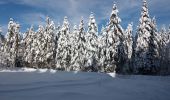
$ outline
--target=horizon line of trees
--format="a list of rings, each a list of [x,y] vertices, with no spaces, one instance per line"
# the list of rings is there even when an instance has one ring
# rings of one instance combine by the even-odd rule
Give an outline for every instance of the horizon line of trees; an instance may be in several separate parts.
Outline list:
[[[73,30],[71,32],[69,22],[67,17],[65,17],[62,25],[55,26],[54,22],[48,17],[46,19],[46,26],[39,25],[38,30],[35,31],[33,27],[29,28],[26,33],[22,36],[20,32],[20,25],[11,18],[8,25],[8,31],[5,37],[0,33],[0,67],[5,68],[23,67],[44,68],[55,69],[59,70],[72,71],[81,71],[104,72],[115,72],[125,74],[150,74],[155,75],[166,74],[170,74],[170,29],[162,28],[161,30],[157,30],[156,19],[150,17],[147,4],[147,0],[143,0],[143,4],[141,14],[137,28],[135,37],[132,36],[133,32],[134,32],[132,23],[129,24],[125,30],[120,26],[121,20],[118,15],[118,10],[116,4],[114,4],[111,14],[110,19],[106,27],[102,27],[101,34],[102,35],[98,35],[98,27],[95,20],[94,14],[92,12],[89,18],[88,26],[87,31],[85,31],[83,18],[81,18],[79,26],[74,25]]]

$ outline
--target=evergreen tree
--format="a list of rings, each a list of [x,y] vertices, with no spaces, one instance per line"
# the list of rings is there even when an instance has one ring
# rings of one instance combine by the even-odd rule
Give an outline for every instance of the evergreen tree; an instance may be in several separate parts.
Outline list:
[[[70,31],[69,24],[67,17],[65,17],[63,23],[61,30],[61,33],[58,40],[58,44],[56,45],[58,45],[56,57],[56,65],[57,69],[69,71],[70,70],[69,68],[71,59],[70,52],[71,54],[69,39],[70,35]]]
[[[5,41],[5,39],[3,35],[2,34],[2,29],[0,25],[0,47],[2,47]]]
[[[75,60],[74,65],[75,66],[74,70],[79,71],[79,70],[83,70],[84,69],[86,56],[85,57],[86,53],[86,44],[85,35],[84,24],[83,19],[82,17],[79,25],[79,29],[74,31],[73,33],[77,33],[77,36],[76,34],[73,36],[77,37],[75,42],[77,43],[75,43],[76,51],[75,49],[76,55],[73,57],[75,58],[74,62]]]
[[[71,62],[70,69],[73,70],[80,70],[80,67],[78,63],[78,60],[77,60],[79,56],[78,47],[78,37],[79,39],[78,34],[78,29],[76,24],[73,28],[73,32],[70,33],[70,40],[71,46],[70,44],[71,48],[71,54],[70,52],[71,57]]]
[[[55,38],[56,40],[55,35],[55,26],[53,21],[51,21],[51,20],[48,16],[46,20],[46,25],[44,34],[45,42],[45,55],[46,67],[50,68],[54,68],[55,64],[54,66],[55,60],[55,42],[56,44],[55,40],[56,42]]]
[[[132,68],[132,60],[133,46],[133,39],[132,35],[133,31],[133,24],[131,24],[133,23],[129,24],[125,32],[125,50],[127,59],[126,57],[126,63],[124,67],[124,71],[127,72],[129,72]]]
[[[169,64],[170,60],[170,55],[169,57],[170,53],[170,37],[169,33],[170,31],[167,31],[165,27],[166,26],[163,26],[160,33],[161,34],[160,43],[161,44],[160,47],[160,58],[161,56],[160,60],[161,58],[160,64],[161,62],[161,74],[169,74],[170,72],[170,67],[169,66],[170,62]]]
[[[85,40],[86,38],[86,61],[85,66],[86,66],[85,70],[92,71],[96,71],[97,69],[96,70],[98,58],[97,54],[98,52],[98,40],[97,42],[98,38],[97,36],[98,32],[98,29],[95,18],[93,13],[92,12],[89,18],[88,28],[86,36]]]
[[[19,38],[19,31],[20,25],[14,22],[12,18],[11,17],[8,25],[8,30],[6,38],[7,38],[6,41],[4,49],[4,52],[6,56],[5,60],[6,58],[6,65],[9,67],[19,67],[18,54],[19,41],[20,43]]]
[[[4,52],[4,45],[5,39],[3,35],[2,34],[2,30],[0,25],[0,67],[1,67],[5,66],[2,64],[6,63],[3,61],[5,60],[4,57],[5,57]]]
[[[42,68],[46,67],[46,60],[45,55],[46,57],[45,53],[46,49],[46,43],[44,35],[45,29],[42,25],[39,25],[37,32],[35,34],[35,38],[33,42],[34,56],[35,54],[34,58],[34,62],[32,63],[34,63],[34,67],[38,68]]]
[[[61,32],[61,27],[59,22],[57,28],[56,26],[55,35],[55,49],[56,51],[58,44],[57,46],[58,42]],[[56,52],[55,51],[55,53],[56,53]]]
[[[146,61],[149,61],[145,63],[147,63],[147,67],[151,68],[148,70],[151,70],[151,74],[150,72],[151,75],[152,73],[155,74],[159,73],[160,69],[160,64],[159,49],[159,40],[157,38],[157,33],[158,35],[157,30],[156,26],[157,27],[156,25],[155,18],[154,18],[151,23],[150,25],[151,29],[149,40],[149,43],[148,44],[149,48],[147,54],[147,59],[150,59]]]
[[[115,71],[116,66],[117,67],[117,71],[120,71],[121,70],[120,66],[122,66],[124,62],[124,60],[123,62],[125,54],[124,47],[124,32],[120,24],[121,20],[118,16],[118,12],[119,12],[117,8],[116,4],[113,5],[113,11],[112,9],[110,20],[106,28],[103,32],[105,33],[105,40],[104,38],[105,43],[104,47],[102,51],[103,56],[102,58],[104,62],[103,65],[105,66],[103,66],[104,68],[103,69],[107,72],[111,72]]]
[[[158,44],[156,38],[156,33],[157,35],[156,29],[156,25],[153,25],[156,23],[153,23],[149,16],[147,4],[146,0],[143,0],[143,4],[140,21],[139,26],[137,32],[137,36],[135,52],[135,67],[137,72],[143,74],[148,74],[152,72],[152,71],[156,69],[156,66],[159,66],[158,62]],[[155,59],[155,65],[153,62]]]
[[[33,42],[35,37],[34,36],[35,33],[32,25],[30,29],[28,29],[28,30],[25,34],[25,36],[23,40],[24,44],[23,47],[24,45],[24,57],[23,55],[24,62],[23,62],[25,67],[32,67],[33,65],[34,51],[35,53],[33,46]]]

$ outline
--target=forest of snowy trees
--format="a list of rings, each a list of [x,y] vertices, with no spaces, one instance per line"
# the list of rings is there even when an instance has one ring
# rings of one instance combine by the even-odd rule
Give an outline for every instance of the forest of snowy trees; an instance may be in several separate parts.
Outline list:
[[[98,31],[98,27],[96,23],[95,17],[93,13],[90,14],[87,30],[85,30],[83,18],[81,18],[79,25],[70,26],[68,18],[64,16],[64,20],[62,25],[55,25],[53,21],[48,17],[46,19],[46,26],[39,25],[38,29],[35,31],[33,26],[27,30],[28,31],[22,34],[20,31],[20,25],[11,18],[8,25],[8,31],[5,37],[2,34],[2,30],[0,30],[0,67],[7,68],[22,67],[45,68],[68,71],[80,71],[103,72],[115,72],[125,74],[148,74],[155,75],[166,74],[170,74],[170,29],[162,28],[161,30],[157,30],[156,19],[150,17],[148,9],[146,0],[143,0],[143,4],[140,18],[139,19],[139,25],[137,26],[137,30],[133,30],[133,25],[131,22],[127,27],[127,29],[123,29],[121,25],[121,20],[119,16],[119,11],[115,3],[111,12],[110,19],[108,23],[105,27],[102,27],[101,32]],[[135,32],[136,36],[132,35]]]

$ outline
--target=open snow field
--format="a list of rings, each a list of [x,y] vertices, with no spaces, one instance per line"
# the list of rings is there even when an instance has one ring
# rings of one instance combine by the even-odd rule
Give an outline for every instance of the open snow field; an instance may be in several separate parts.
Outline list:
[[[13,71],[7,70],[0,71],[0,100],[170,100],[170,76],[133,76],[117,75],[114,77],[109,76],[108,74],[96,73],[73,72],[60,72],[52,70],[37,70],[31,69],[27,70],[23,69],[24,70],[17,70]],[[111,75],[114,76],[114,74]]]

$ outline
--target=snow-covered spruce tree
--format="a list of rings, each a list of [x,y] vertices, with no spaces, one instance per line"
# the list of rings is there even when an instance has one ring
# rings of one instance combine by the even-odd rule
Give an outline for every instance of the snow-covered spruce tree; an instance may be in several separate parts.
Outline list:
[[[59,37],[57,46],[58,48],[57,47],[56,60],[56,68],[60,70],[64,70],[68,71],[71,69],[69,69],[71,58],[71,54],[70,56],[71,52],[70,48],[70,42],[69,44],[70,40],[69,41],[70,34],[70,30],[69,23],[67,17],[65,17],[63,23],[63,24],[61,28],[61,33]]]
[[[151,73],[156,74],[158,74],[160,71],[160,56],[159,47],[160,49],[159,44],[159,39],[157,37],[158,34],[156,22],[154,17],[150,25],[151,26],[151,30],[149,40],[149,48],[147,54],[147,59],[149,59],[147,63],[148,64],[147,66],[151,68],[150,71],[151,69]]]
[[[95,18],[93,13],[92,12],[89,18],[88,28],[87,32],[85,36],[86,42],[86,51],[85,49],[86,53],[86,57],[85,66],[83,70],[88,71],[97,71],[98,57],[98,38],[97,36],[98,32],[98,28],[96,23]]]
[[[160,41],[161,47],[160,45],[160,50],[161,62],[160,60],[161,66],[161,74],[169,74],[170,72],[169,64],[170,60],[170,42],[169,44],[170,40],[170,31],[167,31],[165,27],[166,26],[163,26],[160,32],[161,36]]]
[[[74,26],[74,30],[72,34],[72,39],[75,39],[73,40],[72,41],[72,50],[71,48],[72,53],[72,57],[71,64],[72,70],[78,71],[83,69],[84,67],[85,62],[85,58],[86,52],[85,53],[86,47],[85,43],[86,43],[85,37],[84,24],[83,19],[82,17],[79,25],[79,29],[77,29],[77,26]]]
[[[3,35],[2,34],[2,30],[0,25],[0,67],[3,67],[4,65],[4,59],[5,61],[4,56],[5,56],[4,53],[4,45],[5,39]]]
[[[165,55],[166,49],[165,50],[167,43],[167,31],[165,27],[166,26],[162,26],[162,27],[159,33],[159,37],[160,47],[159,53],[160,51],[160,55],[161,59],[160,57],[161,69],[161,73],[165,72],[166,68],[166,65],[164,61],[165,61],[166,53]]]
[[[45,41],[44,40],[45,44],[45,48],[43,49],[45,49],[44,56],[45,54],[45,59],[46,67],[50,68],[54,68],[55,66],[55,55],[56,57],[55,48],[55,40],[56,42],[55,33],[56,31],[54,22],[48,17],[47,17],[46,21],[46,25],[44,33],[44,37]]]
[[[128,57],[126,57],[125,48],[124,38],[125,36],[124,31],[121,26],[120,24],[121,20],[118,16],[118,12],[119,12],[116,5],[116,4],[113,5],[113,9],[111,15],[110,20],[104,32],[105,34],[106,32],[104,43],[105,41],[104,45],[105,44],[102,51],[103,53],[101,54],[103,54],[101,58],[102,58],[104,62],[103,63],[103,67],[104,67],[103,69],[107,72],[114,72],[116,68],[117,70],[117,72],[121,72],[123,67],[125,63],[125,59]]]
[[[70,69],[71,70],[76,70],[76,71],[80,70],[80,66],[79,66],[77,58],[79,57],[78,53],[79,55],[78,50],[78,37],[79,39],[78,34],[78,30],[77,25],[74,25],[73,29],[73,33],[72,31],[69,36],[71,37],[69,37],[70,39],[70,43],[71,49],[70,47],[71,54],[70,52],[71,58],[70,67],[69,65]]]
[[[0,25],[0,49],[2,47],[5,41],[4,35],[2,35],[2,29]]]
[[[168,34],[168,40],[166,48],[167,48],[166,51],[167,59],[166,57],[167,61],[167,65],[170,65],[170,27],[169,25]],[[167,73],[169,76],[170,72],[170,66],[167,66]]]
[[[86,55],[86,40],[85,35],[86,35],[84,27],[84,23],[83,18],[82,16],[79,26],[78,35],[78,43],[77,41],[78,45],[78,56],[77,61],[80,69],[82,70],[85,65]]]
[[[36,41],[34,40],[35,38],[35,33],[32,25],[30,29],[28,29],[28,30],[25,34],[24,38],[23,39],[24,53],[23,59],[24,61],[23,60],[24,66],[25,67],[33,67],[33,63],[35,55],[35,50],[34,49],[36,48],[33,48],[33,41]]]
[[[55,36],[55,52],[56,50],[55,55],[57,51],[57,45],[58,47],[57,43],[58,45],[58,40],[60,36],[61,32],[61,27],[59,22],[56,28],[54,36]]]
[[[156,33],[157,35],[156,28],[156,24],[155,26],[153,22],[152,24],[152,21],[149,16],[147,4],[146,0],[143,0],[143,5],[141,15],[141,17],[139,21],[140,22],[137,31],[136,45],[135,50],[135,61],[134,66],[135,68],[135,72],[142,74],[151,74],[157,72],[157,67],[159,66],[159,62],[158,57],[159,57],[158,48],[158,43],[156,39]]]
[[[19,41],[20,43],[19,38],[19,31],[20,25],[14,22],[12,18],[11,17],[8,25],[8,31],[6,37],[5,48],[4,46],[5,59],[6,61],[5,62],[7,67],[20,67],[20,63],[18,59]]]
[[[133,23],[129,24],[125,32],[125,46],[126,54],[128,58],[127,57],[126,63],[124,67],[124,70],[128,72],[129,74],[132,70],[132,60],[133,46],[133,39],[132,35],[133,31],[133,24],[131,24]]]
[[[40,68],[45,68],[46,66],[46,61],[45,63],[46,60],[45,55],[46,57],[45,53],[46,47],[46,43],[44,35],[45,31],[45,28],[41,25],[39,25],[39,27],[37,31],[34,36],[35,36],[33,42],[33,46],[32,46],[34,54],[33,52],[34,56],[33,65],[33,67]]]

